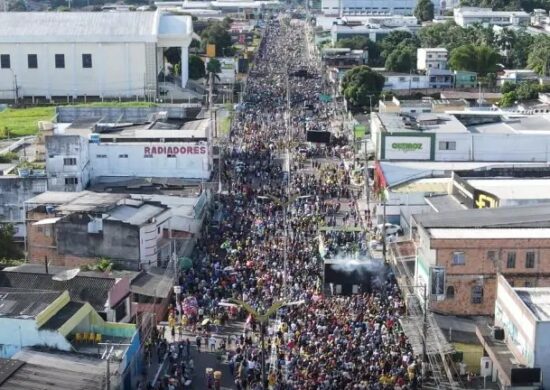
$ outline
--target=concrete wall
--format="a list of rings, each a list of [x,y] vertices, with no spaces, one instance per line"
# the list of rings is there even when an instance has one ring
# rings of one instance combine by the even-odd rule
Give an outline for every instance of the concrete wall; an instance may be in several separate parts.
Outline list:
[[[103,220],[103,233],[88,233],[88,225],[89,219],[86,215],[74,214],[56,223],[56,229],[58,252],[61,255],[69,255],[88,258],[95,258],[106,257],[115,260],[125,260],[131,263],[135,262],[137,268],[137,262],[140,257],[139,246],[139,228],[134,226],[121,223],[117,221]]]
[[[206,143],[168,143],[157,144],[137,143],[111,143],[89,144],[92,179],[101,176],[171,177],[202,179],[208,179],[210,175],[208,147]],[[146,150],[150,151],[160,146],[164,152],[169,148],[178,152],[170,156],[166,153],[146,154]],[[194,153],[187,153],[188,149]],[[180,153],[184,149],[186,153]]]
[[[37,329],[34,319],[23,319],[0,317],[0,329],[3,329],[0,333],[0,358],[9,358],[24,347],[41,346],[45,346],[65,351],[70,351],[71,347],[67,339],[55,331],[43,330]]]
[[[544,389],[548,389],[550,385],[550,322],[546,321],[544,322],[538,322],[536,325],[536,333],[535,356],[534,367],[542,367],[542,371],[543,385]]]
[[[13,90],[14,84],[14,76],[16,76],[20,97],[25,96],[81,96],[126,97],[143,96],[145,87],[146,64],[145,43],[68,43],[36,43],[0,44],[0,53],[10,55],[11,69],[0,69],[0,91]],[[55,68],[55,54],[65,54],[65,68]],[[34,69],[28,69],[28,54],[37,54],[38,67]],[[92,68],[82,68],[82,57],[83,53],[92,55]],[[15,95],[11,92],[0,92],[0,97],[5,99],[11,98]]]
[[[26,235],[25,220],[25,214],[23,206],[24,202],[33,197],[46,191],[47,187],[47,181],[46,177],[38,178],[23,178],[15,176],[5,176],[0,178],[0,222],[8,222],[13,224],[16,229],[16,237],[21,238]]]
[[[76,135],[57,135],[53,136],[45,136],[47,154],[46,159],[46,168],[48,176],[48,188],[52,191],[81,191],[86,188],[90,180],[89,163],[89,144],[87,139]],[[76,165],[65,165],[65,158],[76,158]],[[73,177],[77,180],[76,184],[67,183],[66,179],[71,180]]]

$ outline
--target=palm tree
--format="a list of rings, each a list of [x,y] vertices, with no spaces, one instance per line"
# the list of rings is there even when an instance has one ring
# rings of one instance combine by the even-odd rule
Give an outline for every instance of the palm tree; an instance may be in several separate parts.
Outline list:
[[[471,44],[467,44],[456,48],[451,53],[449,63],[452,69],[457,70],[465,70],[475,72],[482,77],[488,74],[496,71],[497,65],[500,59],[500,55],[492,48],[485,45],[475,46]]]

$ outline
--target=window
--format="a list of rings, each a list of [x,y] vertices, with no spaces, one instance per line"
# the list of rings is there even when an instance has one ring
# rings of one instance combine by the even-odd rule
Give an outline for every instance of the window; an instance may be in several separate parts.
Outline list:
[[[75,166],[76,164],[76,158],[64,158],[64,166]]]
[[[149,154],[147,154],[143,156],[145,157],[143,158],[153,158],[153,155]]]
[[[58,68],[65,68],[65,59],[64,54],[55,54],[55,67]]]
[[[445,294],[445,269],[443,268],[434,267],[430,269],[431,275],[431,283],[430,290],[432,295],[441,295]]]
[[[402,82],[406,81],[406,78],[404,77],[399,77],[399,81]]]
[[[507,255],[507,268],[515,268],[516,260],[516,253],[514,252],[508,252]]]
[[[534,287],[533,283],[532,282],[527,280],[527,281],[524,282],[524,287],[530,288],[528,287]]]
[[[168,153],[167,158],[176,158],[176,155],[170,154],[169,155]]]
[[[78,178],[72,177],[68,177],[66,178],[65,179],[65,185],[74,185],[78,184]]]
[[[534,268],[535,266],[535,252],[533,251],[530,251],[526,252],[525,264],[525,268]]]
[[[440,141],[439,144],[439,150],[456,150],[456,142],[454,141]]]
[[[128,155],[126,154],[119,154],[118,157],[121,158],[128,158]]]
[[[496,252],[497,251],[491,250],[489,251],[487,251],[487,260],[494,261],[497,259]]]
[[[105,154],[98,154],[97,153],[96,158],[107,158],[107,155]]]
[[[448,299],[454,299],[455,293],[455,291],[454,286],[448,286],[446,292],[447,290],[446,297]]]
[[[432,54],[428,54],[428,58],[432,58]]]
[[[464,265],[465,263],[465,256],[464,252],[453,252],[452,261],[452,265]]]
[[[36,69],[38,68],[37,55],[35,54],[28,54],[27,58],[28,62],[28,68],[31,69]]]
[[[11,68],[10,54],[1,54],[0,57],[0,68],[4,69],[8,69]]]
[[[481,304],[483,301],[483,287],[481,286],[473,286],[471,290],[471,303],[476,304]]]
[[[92,55],[90,54],[82,54],[82,67],[85,68],[92,68]]]
[[[415,82],[419,82],[419,77],[412,77],[412,81]]]

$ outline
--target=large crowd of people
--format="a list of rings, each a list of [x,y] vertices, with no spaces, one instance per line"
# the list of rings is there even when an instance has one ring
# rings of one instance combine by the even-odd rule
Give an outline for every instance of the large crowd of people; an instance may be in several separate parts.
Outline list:
[[[211,223],[197,244],[197,264],[182,275],[182,324],[195,331],[206,317],[222,325],[236,318],[246,319],[247,327],[228,350],[230,367],[236,389],[262,389],[261,354],[258,319],[239,308],[224,304],[230,298],[241,300],[260,313],[278,301],[293,302],[298,304],[281,309],[264,331],[266,355],[265,379],[270,389],[413,389],[418,386],[416,358],[398,323],[404,307],[399,291],[391,276],[384,280],[382,288],[345,297],[325,294],[323,283],[323,254],[319,252],[320,241],[325,241],[332,256],[342,248],[344,254],[353,251],[366,252],[364,234],[358,232],[363,222],[355,198],[359,191],[351,189],[347,168],[335,156],[331,144],[303,151],[307,130],[330,130],[336,108],[332,102],[324,102],[319,97],[327,87],[310,55],[304,21],[278,19],[268,23],[247,80],[244,102],[235,115],[221,170],[223,186],[213,213],[216,223]],[[349,226],[351,233],[320,232],[319,226]]]

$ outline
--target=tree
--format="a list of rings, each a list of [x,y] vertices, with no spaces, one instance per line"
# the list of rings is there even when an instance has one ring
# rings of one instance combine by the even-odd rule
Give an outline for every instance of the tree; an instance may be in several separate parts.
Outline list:
[[[337,41],[335,45],[336,48],[349,48],[353,50],[366,50],[368,53],[368,58],[369,64],[374,65],[380,65],[380,48],[378,44],[363,36],[354,36],[350,38],[345,38]]]
[[[517,100],[517,95],[515,91],[511,91],[504,94],[500,100],[499,105],[504,108],[507,107],[513,106]]]
[[[384,76],[363,65],[363,66],[354,67],[345,74],[342,81],[342,91],[344,96],[351,105],[355,107],[365,107],[369,104],[370,100],[369,96],[376,98],[382,90],[385,82]]]
[[[450,53],[449,64],[453,70],[465,70],[475,72],[481,77],[485,76],[490,73],[496,72],[498,61],[499,63],[500,55],[492,48],[485,45],[475,46],[471,44],[466,44],[455,49]]]
[[[385,64],[385,69],[389,71],[402,72],[408,72],[414,70],[416,66],[416,50],[408,46],[402,46],[393,51],[386,59]]]
[[[545,35],[539,35],[535,40],[533,44],[529,49],[529,53],[527,63],[529,68],[536,72],[540,76],[550,76],[550,37]]]
[[[523,82],[517,86],[515,91],[517,95],[517,100],[522,101],[533,100],[537,98],[540,89],[538,84],[531,82]]]
[[[8,11],[13,12],[23,12],[28,10],[27,7],[27,6],[24,0],[18,0],[11,2],[8,7]]]
[[[383,57],[387,59],[392,52],[397,49],[398,46],[405,43],[411,46],[419,47],[419,40],[410,33],[406,31],[394,30],[389,33],[388,35],[383,38],[380,44],[382,58]]]
[[[210,23],[202,33],[201,36],[206,44],[216,44],[216,56],[222,56],[225,48],[231,47],[232,44],[231,37],[225,26],[223,22],[216,21]]]
[[[174,66],[182,61],[181,60],[181,48],[179,47],[170,47],[164,51],[164,56],[167,62]]]
[[[215,58],[211,58],[213,59],[210,59],[206,67],[206,71],[209,73],[213,73],[216,74],[221,73],[221,65],[220,61]]]
[[[21,251],[17,246],[13,239],[15,232],[13,225],[9,224],[5,224],[0,226],[0,259],[20,259],[23,257],[23,253]]]
[[[416,6],[414,11],[414,15],[418,20],[423,22],[425,21],[429,21],[433,20],[434,16],[434,4],[429,0],[419,0]]]
[[[516,84],[514,84],[508,81],[505,81],[501,86],[501,93],[504,94],[514,91],[515,91],[516,87]]]
[[[204,77],[206,73],[204,61],[199,57],[195,55],[191,55],[189,58],[189,78],[190,78],[194,80],[199,79]]]

